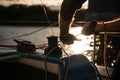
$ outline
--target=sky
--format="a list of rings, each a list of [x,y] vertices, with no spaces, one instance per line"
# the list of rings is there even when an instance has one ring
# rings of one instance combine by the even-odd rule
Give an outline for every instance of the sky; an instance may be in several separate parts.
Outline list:
[[[61,4],[63,0],[0,0],[0,5],[3,5],[8,6],[12,4],[20,4],[33,5],[37,5],[41,4],[41,3],[46,5],[54,9],[59,9]],[[85,5],[84,3],[83,8],[85,8],[86,10],[87,6],[87,2],[85,2]]]
[[[0,4],[6,5],[7,6],[14,3],[19,4],[23,4],[32,5],[37,4],[41,4],[42,1],[43,4],[50,5],[60,5],[62,1],[63,0],[0,0]]]

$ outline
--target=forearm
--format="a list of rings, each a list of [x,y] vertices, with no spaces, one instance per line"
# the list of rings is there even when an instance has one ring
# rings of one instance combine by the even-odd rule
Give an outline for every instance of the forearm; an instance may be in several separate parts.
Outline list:
[[[80,8],[81,8],[82,5],[84,1],[87,1],[85,0],[64,0],[61,6],[61,8],[59,16],[59,24],[60,30],[60,34],[68,34],[69,32],[69,30],[71,26],[72,22],[74,19],[74,15],[76,10]]]
[[[72,21],[73,20],[64,20],[59,14],[59,21],[60,25],[59,23],[60,30],[60,34],[64,35],[69,33],[69,28],[71,27]]]
[[[81,8],[82,4],[87,0],[63,0],[61,7],[60,14],[64,20],[72,20],[72,18],[74,14],[77,9]]]
[[[98,22],[98,24],[95,29],[95,32],[104,32],[105,30],[106,28],[107,33],[108,32],[120,32],[120,18],[117,18],[117,19],[109,21],[104,22],[104,23],[103,25],[103,22]],[[104,26],[105,26],[105,29],[104,30]]]

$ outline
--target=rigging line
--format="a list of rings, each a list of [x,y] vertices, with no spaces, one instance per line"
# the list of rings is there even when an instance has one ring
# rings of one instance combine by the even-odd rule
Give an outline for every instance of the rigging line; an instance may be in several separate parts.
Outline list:
[[[107,61],[107,38],[106,27],[104,23],[105,22],[101,22],[103,23],[104,31],[104,49],[103,56],[105,69],[109,80],[111,80],[111,77],[108,70]]]
[[[45,72],[45,80],[48,80],[47,71],[47,61],[46,60],[51,53],[53,51],[58,47],[56,46],[53,48],[45,55],[43,56],[45,57],[44,60]]]
[[[42,0],[40,0],[41,4],[45,14],[50,28],[53,35],[54,35],[54,32],[52,27],[50,23],[50,20],[48,16],[47,12],[44,6],[43,7],[43,3]]]
[[[41,26],[43,27],[39,29],[31,32],[20,35],[8,38],[4,39],[0,39],[0,41],[4,41],[13,39],[17,38],[22,37],[33,34],[34,33],[38,32],[44,29],[48,28],[49,27]],[[53,24],[51,25],[56,25],[57,23],[57,22]]]
[[[64,52],[68,58],[68,62],[67,62],[65,70],[64,79],[62,80],[66,80],[67,78],[69,65],[70,65],[70,56],[60,44],[59,45]]]

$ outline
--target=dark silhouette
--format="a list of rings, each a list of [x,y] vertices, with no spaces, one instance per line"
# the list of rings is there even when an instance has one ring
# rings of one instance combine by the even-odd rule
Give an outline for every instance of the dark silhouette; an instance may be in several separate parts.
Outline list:
[[[29,6],[20,4],[18,5],[19,4],[15,4],[7,7],[0,5],[0,13],[1,11],[0,16],[0,25],[11,25],[9,24],[16,25],[22,25],[20,24],[25,25],[34,25],[32,24],[37,25],[41,25],[45,24],[43,25],[48,25],[48,19],[47,20],[46,15],[44,11],[43,7],[46,9],[47,15],[49,17],[49,21],[56,22],[57,22],[58,18],[57,19],[58,13],[58,11],[54,11],[49,9],[49,7],[44,6],[46,5],[40,6],[42,5],[35,5]],[[40,21],[45,22],[47,23],[40,23]],[[22,22],[19,22],[20,21]]]

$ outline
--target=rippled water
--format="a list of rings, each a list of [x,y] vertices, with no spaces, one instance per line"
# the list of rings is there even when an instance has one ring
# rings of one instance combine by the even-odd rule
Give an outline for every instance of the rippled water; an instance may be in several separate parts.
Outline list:
[[[31,26],[1,26],[0,29],[0,44],[12,45],[16,45],[16,43],[12,40],[14,39],[27,40],[32,42],[33,43],[37,45],[41,45],[42,44],[47,43],[47,38],[45,38],[52,35],[59,36],[59,28],[57,27],[47,27]],[[93,36],[85,36],[80,34],[82,27],[73,27],[70,32],[75,35],[78,39],[80,39],[79,41],[75,41],[74,44],[70,45],[64,45],[61,43],[59,43],[63,46],[67,53],[71,54],[69,55],[74,54],[83,54],[87,56],[90,61],[92,59],[93,47],[90,46],[90,43],[93,42]],[[37,50],[39,51],[43,53],[43,50]],[[59,41],[59,38],[58,39]]]

